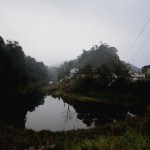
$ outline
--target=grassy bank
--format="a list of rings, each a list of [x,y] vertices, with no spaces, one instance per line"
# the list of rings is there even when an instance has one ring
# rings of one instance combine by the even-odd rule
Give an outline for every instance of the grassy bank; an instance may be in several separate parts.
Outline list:
[[[55,97],[60,97],[62,98],[66,101],[76,102],[77,101],[93,101],[103,103],[114,103],[126,105],[135,105],[133,104],[138,103],[140,104],[144,102],[139,98],[139,97],[135,95],[130,92],[120,92],[112,90],[100,90],[82,91],[81,92],[70,90],[70,84],[62,83],[58,83],[60,84],[54,84],[48,85],[43,88],[43,90],[46,94],[50,94]]]
[[[3,150],[51,150],[49,149],[62,150],[143,150],[147,149],[146,150],[150,149],[150,133],[148,129],[149,121],[145,118],[144,120],[139,118],[129,119],[129,118],[124,122],[118,122],[103,126],[98,129],[78,130],[74,130],[65,132],[65,131],[61,132],[41,131],[37,132],[30,130],[20,129],[16,129],[12,127],[1,122],[0,123],[0,149]]]
[[[149,98],[150,98],[148,89],[150,88],[150,80],[142,80],[126,82],[120,81],[119,83],[113,84],[110,86],[100,86],[99,82],[93,81],[93,79],[86,78],[80,79],[72,78],[74,79],[64,79],[61,81],[56,83],[50,84],[43,88],[43,91],[45,91],[45,93],[50,94],[57,97],[61,97],[65,100],[70,101],[94,101],[104,103],[113,103],[122,104],[128,106],[133,106],[138,105],[144,107],[150,104]]]
[[[42,131],[36,132],[32,130],[22,129],[18,129],[4,123],[0,121],[0,150],[52,150],[50,149],[57,150],[149,150],[150,148],[150,107],[147,107],[145,117],[138,117],[132,118],[128,117],[124,120],[120,122],[115,122],[105,125],[99,127],[95,129],[76,130],[57,132],[53,132],[44,130]],[[53,92],[59,92],[58,89]],[[58,96],[59,93],[56,93],[56,96]],[[74,99],[75,101],[75,96]]]
[[[138,117],[132,118],[128,117],[124,120],[120,122],[115,122],[105,125],[99,127],[95,129],[76,130],[57,132],[53,132],[44,130],[37,132],[31,130],[21,129],[17,129],[5,124],[0,121],[0,149],[3,150],[48,150],[52,149],[59,150],[149,150],[150,148],[150,107],[147,107],[146,113],[144,117]],[[62,85],[56,84],[57,85],[52,85],[42,88],[46,94],[51,94],[54,96],[63,98],[67,101],[75,102],[76,101],[94,101],[104,103],[115,103],[128,104],[129,101],[135,103],[136,96],[134,100],[132,95],[129,93],[115,93],[114,91],[104,92],[99,92],[97,91],[93,92],[81,93],[71,92],[67,90],[66,85]]]

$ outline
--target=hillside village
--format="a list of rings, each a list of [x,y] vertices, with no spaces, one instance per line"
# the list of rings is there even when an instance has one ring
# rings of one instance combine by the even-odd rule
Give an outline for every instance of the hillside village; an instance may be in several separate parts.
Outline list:
[[[135,80],[142,79],[149,79],[150,75],[150,65],[142,67],[141,71],[137,72],[139,73],[135,72],[134,73],[131,69],[129,72],[131,76],[131,79]],[[96,73],[95,68],[92,68],[92,70],[88,70],[88,72],[86,73],[81,72],[78,68],[72,68],[74,69],[70,69],[70,73],[69,77],[71,78],[76,76],[77,74],[77,77],[82,77],[80,78],[90,75],[94,78],[98,78],[97,71]],[[115,74],[114,76],[116,77]]]
[[[129,143],[131,148],[127,147],[125,149],[133,149],[132,145],[134,140],[134,147],[138,145],[140,140],[142,149],[149,146],[149,127],[150,121],[147,117],[149,114],[139,119],[131,112],[125,110],[137,110],[149,112],[149,94],[150,84],[149,80],[150,74],[150,66],[144,66],[141,71],[130,69],[130,65],[120,60],[116,49],[107,45],[103,45],[97,46],[88,51],[84,50],[82,54],[77,57],[79,58],[64,63],[58,67],[49,68],[41,62],[37,62],[34,58],[25,55],[21,47],[15,42],[5,43],[1,37],[0,47],[1,49],[1,68],[10,68],[1,70],[1,74],[0,78],[1,82],[1,96],[6,98],[2,100],[0,112],[1,116],[0,125],[0,149],[12,149],[16,150],[21,149],[59,149],[63,147],[64,150],[68,147],[68,142],[72,139],[70,143],[71,147],[78,144],[81,148],[85,149],[83,143],[89,148],[89,141],[93,147],[93,141],[96,147],[90,149],[95,150],[101,145],[103,146],[103,141],[107,139],[106,148],[99,148],[102,149],[107,149],[111,140],[113,144],[117,144],[114,150],[118,147],[118,143],[121,143],[119,149],[122,147],[122,143]],[[51,98],[53,97],[58,98],[58,102],[64,104],[61,108],[65,108],[65,103],[68,104],[67,115],[70,115],[70,107],[74,107],[77,114],[77,118],[88,126],[95,123],[95,129],[75,130],[75,125],[73,130],[69,131],[55,132],[43,130],[38,132],[31,130],[25,129],[26,114],[30,111],[36,111],[35,107],[42,105],[47,107],[45,96]],[[120,121],[114,118],[114,116],[110,117],[106,115],[106,109],[106,105],[112,115],[115,111],[117,107],[120,111],[116,113],[117,117],[124,110],[124,120]],[[22,129],[18,129],[6,124],[5,121],[9,123],[14,123],[18,128],[21,124]],[[101,126],[101,121],[105,121],[102,123],[111,123]],[[61,112],[59,107],[54,109]],[[63,99],[63,103],[61,102],[59,98]],[[133,140],[129,141],[129,136]],[[97,107],[98,114],[95,112]],[[20,122],[17,125],[16,120]],[[50,113],[46,114],[50,117]],[[142,143],[146,143],[144,147]],[[113,145],[109,145],[110,149]],[[55,98],[54,101],[58,104]],[[40,117],[38,114],[38,121]],[[51,113],[54,115],[55,118],[55,113]],[[99,112],[102,109],[102,113]],[[62,121],[64,122],[64,116]]]
[[[70,75],[66,76],[62,79],[60,80],[63,81],[64,79],[79,78],[83,78],[90,77],[94,79],[96,79],[100,78],[100,75],[98,73],[95,68],[90,69],[85,71],[80,70],[77,68],[72,68],[71,70],[70,68],[69,74]],[[150,78],[150,65],[146,66],[142,67],[142,68],[139,72],[135,72],[132,70],[131,69],[129,70],[130,78],[132,81],[143,80],[149,80]],[[117,78],[117,75],[113,74],[113,78]],[[51,81],[49,83],[51,84],[55,81]]]
[[[141,70],[142,71],[137,72],[139,73],[133,73],[131,70],[131,76],[132,78],[130,79],[135,80],[149,80],[150,78],[150,65],[146,66],[143,66]]]
[[[0,150],[150,150],[150,46],[150,0],[47,0],[0,0],[0,87]]]
[[[129,76],[132,81],[141,80],[149,80],[150,72],[150,65],[146,66],[144,66],[140,69],[135,66],[131,64],[129,64],[121,60],[120,59],[117,53],[117,49],[106,44],[102,44],[99,46],[97,45],[93,47],[89,50],[83,50],[82,54],[78,55],[77,59],[66,61],[59,66],[60,67],[55,67],[49,68],[49,70],[51,78],[50,83],[56,82],[58,81],[62,81],[66,79],[77,78],[84,78],[89,77],[95,79],[100,79],[103,73],[104,71],[107,76],[109,73],[109,78],[115,78],[113,79],[121,78],[126,75],[128,79]]]

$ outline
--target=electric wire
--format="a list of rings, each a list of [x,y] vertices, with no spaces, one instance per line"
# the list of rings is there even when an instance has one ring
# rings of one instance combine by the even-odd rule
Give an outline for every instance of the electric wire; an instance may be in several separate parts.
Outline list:
[[[127,58],[127,57],[130,53],[136,44],[138,40],[142,34],[150,20],[150,17],[144,25],[142,29],[133,43],[126,55],[125,58]]]
[[[132,62],[135,58],[143,49],[149,41],[150,39],[150,35],[147,36],[147,37],[141,45],[138,50],[138,51],[135,52],[135,53],[130,60],[132,60]]]

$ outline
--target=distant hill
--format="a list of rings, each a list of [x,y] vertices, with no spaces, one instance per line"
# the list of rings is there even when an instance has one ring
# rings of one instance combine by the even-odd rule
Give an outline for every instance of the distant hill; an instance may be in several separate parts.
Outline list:
[[[96,68],[102,66],[103,64],[107,64],[108,67],[113,68],[116,64],[120,63],[119,64],[125,65],[125,62],[121,61],[117,53],[117,49],[106,44],[101,44],[100,46],[96,45],[94,46],[89,50],[83,50],[82,54],[81,54],[77,57],[78,58],[70,61],[67,61],[62,64],[61,64],[59,68],[57,68],[58,74],[58,79],[60,79],[68,75],[69,75],[69,73],[70,69],[75,68],[81,69],[87,65],[89,65],[94,68]]]
[[[129,64],[130,68],[130,69],[133,73],[137,73],[141,72],[141,69],[131,64]]]
[[[75,61],[77,62],[74,65],[74,67],[82,68],[83,67],[88,64],[89,64],[94,67],[97,67],[105,63],[115,62],[119,60],[119,56],[117,54],[117,49],[115,47],[111,47],[107,45],[101,44],[103,45],[97,46],[97,45],[93,47],[89,50],[83,50],[83,53],[80,55],[78,57]]]

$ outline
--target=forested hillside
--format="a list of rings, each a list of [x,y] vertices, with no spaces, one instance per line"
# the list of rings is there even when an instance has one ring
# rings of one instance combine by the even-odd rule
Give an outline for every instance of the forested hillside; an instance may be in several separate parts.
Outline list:
[[[116,65],[123,66],[121,67],[129,66],[126,63],[120,60],[118,55],[117,53],[117,49],[106,44],[102,44],[99,46],[96,45],[89,50],[83,50],[82,54],[77,57],[77,59],[66,62],[64,62],[58,69],[57,67],[58,73],[58,79],[60,79],[68,75],[69,75],[69,73],[70,69],[75,68],[81,69],[87,66],[90,66],[94,68],[97,68],[105,64],[106,65],[110,68],[112,69],[116,68]]]
[[[43,62],[38,62],[33,58],[24,54],[24,52],[18,42],[14,41],[7,41],[5,42],[1,36],[0,39],[0,93],[3,94],[8,95],[12,95],[12,96],[19,93],[24,93],[31,84],[44,83],[48,81],[48,67],[43,64]]]

